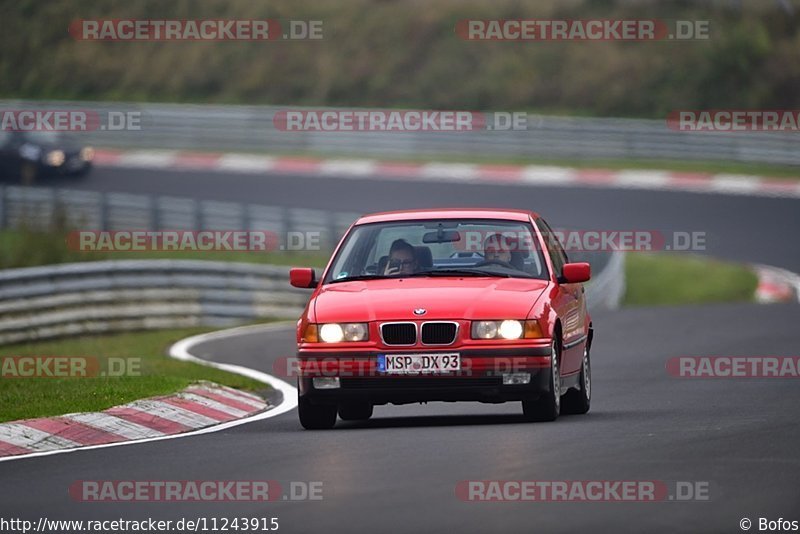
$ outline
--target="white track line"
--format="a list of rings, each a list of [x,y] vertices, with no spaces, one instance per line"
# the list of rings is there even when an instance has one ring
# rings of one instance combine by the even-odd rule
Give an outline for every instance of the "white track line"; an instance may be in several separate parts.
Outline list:
[[[263,372],[237,365],[213,362],[197,358],[189,352],[192,347],[204,342],[232,337],[246,333],[268,332],[294,328],[295,322],[280,322],[271,324],[239,327],[193,336],[179,341],[170,347],[168,356],[180,360],[193,362],[248,377],[269,385],[283,394],[283,400],[278,406],[249,417],[223,423],[213,426],[183,433],[105,444],[68,448],[0,458],[0,462],[28,459],[34,457],[71,453],[81,451],[182,438],[221,431],[233,427],[281,415],[295,408],[298,404],[297,389],[286,382]]]

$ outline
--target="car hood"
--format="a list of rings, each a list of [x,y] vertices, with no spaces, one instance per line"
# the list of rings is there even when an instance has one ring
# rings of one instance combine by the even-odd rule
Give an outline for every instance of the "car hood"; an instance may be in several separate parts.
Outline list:
[[[512,278],[487,278],[465,277],[461,278],[399,278],[333,283],[322,287],[312,303],[316,322],[371,321],[421,319],[474,319],[526,318],[528,312],[548,285],[547,280]],[[423,307],[427,312],[421,316],[414,315],[413,310]]]

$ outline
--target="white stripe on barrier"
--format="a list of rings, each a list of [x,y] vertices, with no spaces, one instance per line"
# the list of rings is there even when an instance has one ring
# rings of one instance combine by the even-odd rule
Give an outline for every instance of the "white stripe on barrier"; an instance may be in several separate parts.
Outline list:
[[[424,178],[431,178],[445,180],[473,180],[479,178],[477,165],[469,164],[429,163],[419,168],[419,175]]]
[[[0,425],[0,440],[11,444],[20,447],[35,451],[50,451],[76,447],[81,445],[71,440],[54,435],[48,433],[22,424],[14,423],[8,423]]]
[[[629,170],[631,171],[621,171],[616,174],[615,185],[627,188],[642,188],[646,189],[653,188],[662,188],[670,186],[671,174],[665,171]]]
[[[576,178],[576,172],[572,169],[558,167],[538,166],[527,166],[523,168],[522,176],[522,180],[527,183],[532,184],[563,184],[575,182]]]
[[[325,175],[330,175],[344,177],[361,177],[370,175],[375,173],[376,169],[376,165],[374,161],[368,160],[326,160],[321,163],[319,169],[320,174]]]
[[[177,160],[177,152],[171,151],[132,151],[121,153],[115,164],[115,165],[125,167],[163,168],[171,166]]]
[[[124,407],[139,410],[191,428],[200,428],[219,423],[214,419],[168,403],[157,400],[149,400],[143,399],[124,406]]]
[[[87,413],[69,414],[63,417],[91,426],[100,430],[121,436],[130,439],[135,439],[164,436],[163,432],[128,421],[102,412],[91,412]]]
[[[207,392],[241,404],[244,404],[255,409],[263,409],[266,405],[263,399],[259,398],[256,400],[249,396],[247,397],[232,393],[225,388],[216,388],[205,387],[197,389],[200,391],[196,394],[202,395],[202,392]]]
[[[248,414],[250,412],[241,410],[197,394],[191,393],[183,392],[178,394],[178,397],[186,400],[230,415],[236,417],[242,417]]]
[[[216,167],[218,170],[227,171],[249,173],[262,173],[271,169],[275,163],[275,158],[266,156],[262,156],[230,153],[221,156],[217,162]]]

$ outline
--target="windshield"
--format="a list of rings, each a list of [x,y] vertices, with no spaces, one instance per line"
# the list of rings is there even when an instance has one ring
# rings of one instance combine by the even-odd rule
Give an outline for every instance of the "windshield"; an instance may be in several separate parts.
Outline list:
[[[357,226],[351,231],[338,253],[323,283],[332,283],[349,280],[400,277],[472,276],[547,279],[548,275],[535,234],[529,223],[498,220],[465,220],[443,219],[369,224]]]

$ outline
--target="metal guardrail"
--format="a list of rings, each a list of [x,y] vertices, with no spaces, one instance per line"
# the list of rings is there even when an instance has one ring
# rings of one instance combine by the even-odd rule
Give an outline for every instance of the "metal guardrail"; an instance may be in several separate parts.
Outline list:
[[[7,270],[0,271],[0,344],[4,344],[72,335],[93,334],[115,331],[210,325],[227,325],[271,317],[294,318],[299,316],[308,298],[308,291],[293,289],[288,282],[288,267],[193,260],[134,260],[89,262]]]
[[[309,153],[390,157],[404,156],[473,155],[586,159],[608,158],[629,159],[696,159],[800,165],[800,137],[795,133],[740,132],[734,133],[705,132],[697,133],[671,131],[663,120],[563,117],[527,115],[527,131],[425,132],[285,132],[274,127],[273,118],[278,111],[309,109],[260,106],[119,103],[97,102],[60,102],[0,100],[1,109],[35,109],[90,110],[102,115],[110,111],[139,112],[141,119],[141,131],[119,131],[99,130],[79,134],[88,142],[102,147]]]
[[[49,227],[61,216],[68,226],[88,230],[226,230],[255,230],[273,233],[285,240],[292,232],[317,232],[320,239],[319,247],[323,250],[331,250],[352,222],[359,217],[358,213],[328,211],[214,201],[198,201],[190,198],[122,193],[109,193],[40,187],[0,186],[0,228],[22,226]]]
[[[205,325],[222,326],[268,318],[298,318],[307,301],[310,292],[293,288],[288,284],[288,267],[195,260],[114,260],[35,267],[0,271],[0,345],[74,335],[107,333],[117,331],[183,327]],[[618,306],[624,284],[622,254],[613,254],[586,289],[591,308]]]

